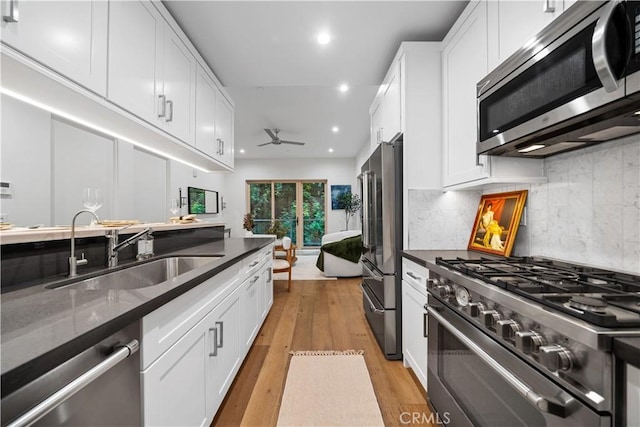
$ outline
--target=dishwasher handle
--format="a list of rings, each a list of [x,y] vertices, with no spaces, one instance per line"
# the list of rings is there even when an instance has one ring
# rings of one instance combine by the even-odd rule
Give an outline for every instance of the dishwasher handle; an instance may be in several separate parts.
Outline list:
[[[115,347],[114,352],[101,362],[81,375],[71,382],[56,392],[7,425],[7,427],[20,427],[32,425],[102,375],[122,361],[139,350],[139,341],[134,339],[127,344]]]

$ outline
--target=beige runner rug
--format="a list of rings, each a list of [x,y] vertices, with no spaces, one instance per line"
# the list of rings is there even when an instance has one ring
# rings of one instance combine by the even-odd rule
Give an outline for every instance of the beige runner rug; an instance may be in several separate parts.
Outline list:
[[[293,352],[287,376],[277,426],[384,426],[384,424],[365,362],[362,351],[346,350],[348,351],[323,351]]]
[[[299,255],[297,260],[293,266],[292,271],[292,280],[302,280],[307,281],[311,280],[315,281],[320,280],[337,280],[337,277],[328,277],[324,276],[323,272],[315,266],[318,255]],[[287,271],[282,273],[273,273],[273,280],[288,280],[288,275]]]

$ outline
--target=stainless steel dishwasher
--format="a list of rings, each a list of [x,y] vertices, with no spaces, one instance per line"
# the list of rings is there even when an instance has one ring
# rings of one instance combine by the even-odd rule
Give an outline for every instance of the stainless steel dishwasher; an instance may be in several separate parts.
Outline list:
[[[140,336],[140,323],[135,322],[72,358],[21,388],[3,398],[1,402],[1,414],[2,426],[27,426],[31,425],[48,426],[137,426],[141,424],[140,392],[140,360],[138,351]]]

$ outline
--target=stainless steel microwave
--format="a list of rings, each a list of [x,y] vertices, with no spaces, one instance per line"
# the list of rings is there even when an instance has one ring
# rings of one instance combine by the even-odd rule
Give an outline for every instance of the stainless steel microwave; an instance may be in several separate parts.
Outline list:
[[[576,149],[640,132],[640,1],[578,1],[480,82],[477,87],[478,154],[543,158],[557,153]]]

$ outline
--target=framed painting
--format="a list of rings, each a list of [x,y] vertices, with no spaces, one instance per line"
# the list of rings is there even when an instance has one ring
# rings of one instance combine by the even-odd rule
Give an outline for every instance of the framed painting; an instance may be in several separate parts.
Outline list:
[[[479,204],[468,246],[468,250],[480,251],[507,257],[511,254],[527,196],[527,190],[483,195]]]
[[[342,194],[351,192],[351,185],[331,185],[331,206],[332,210],[337,210],[344,209],[344,206],[340,203],[339,198]]]

